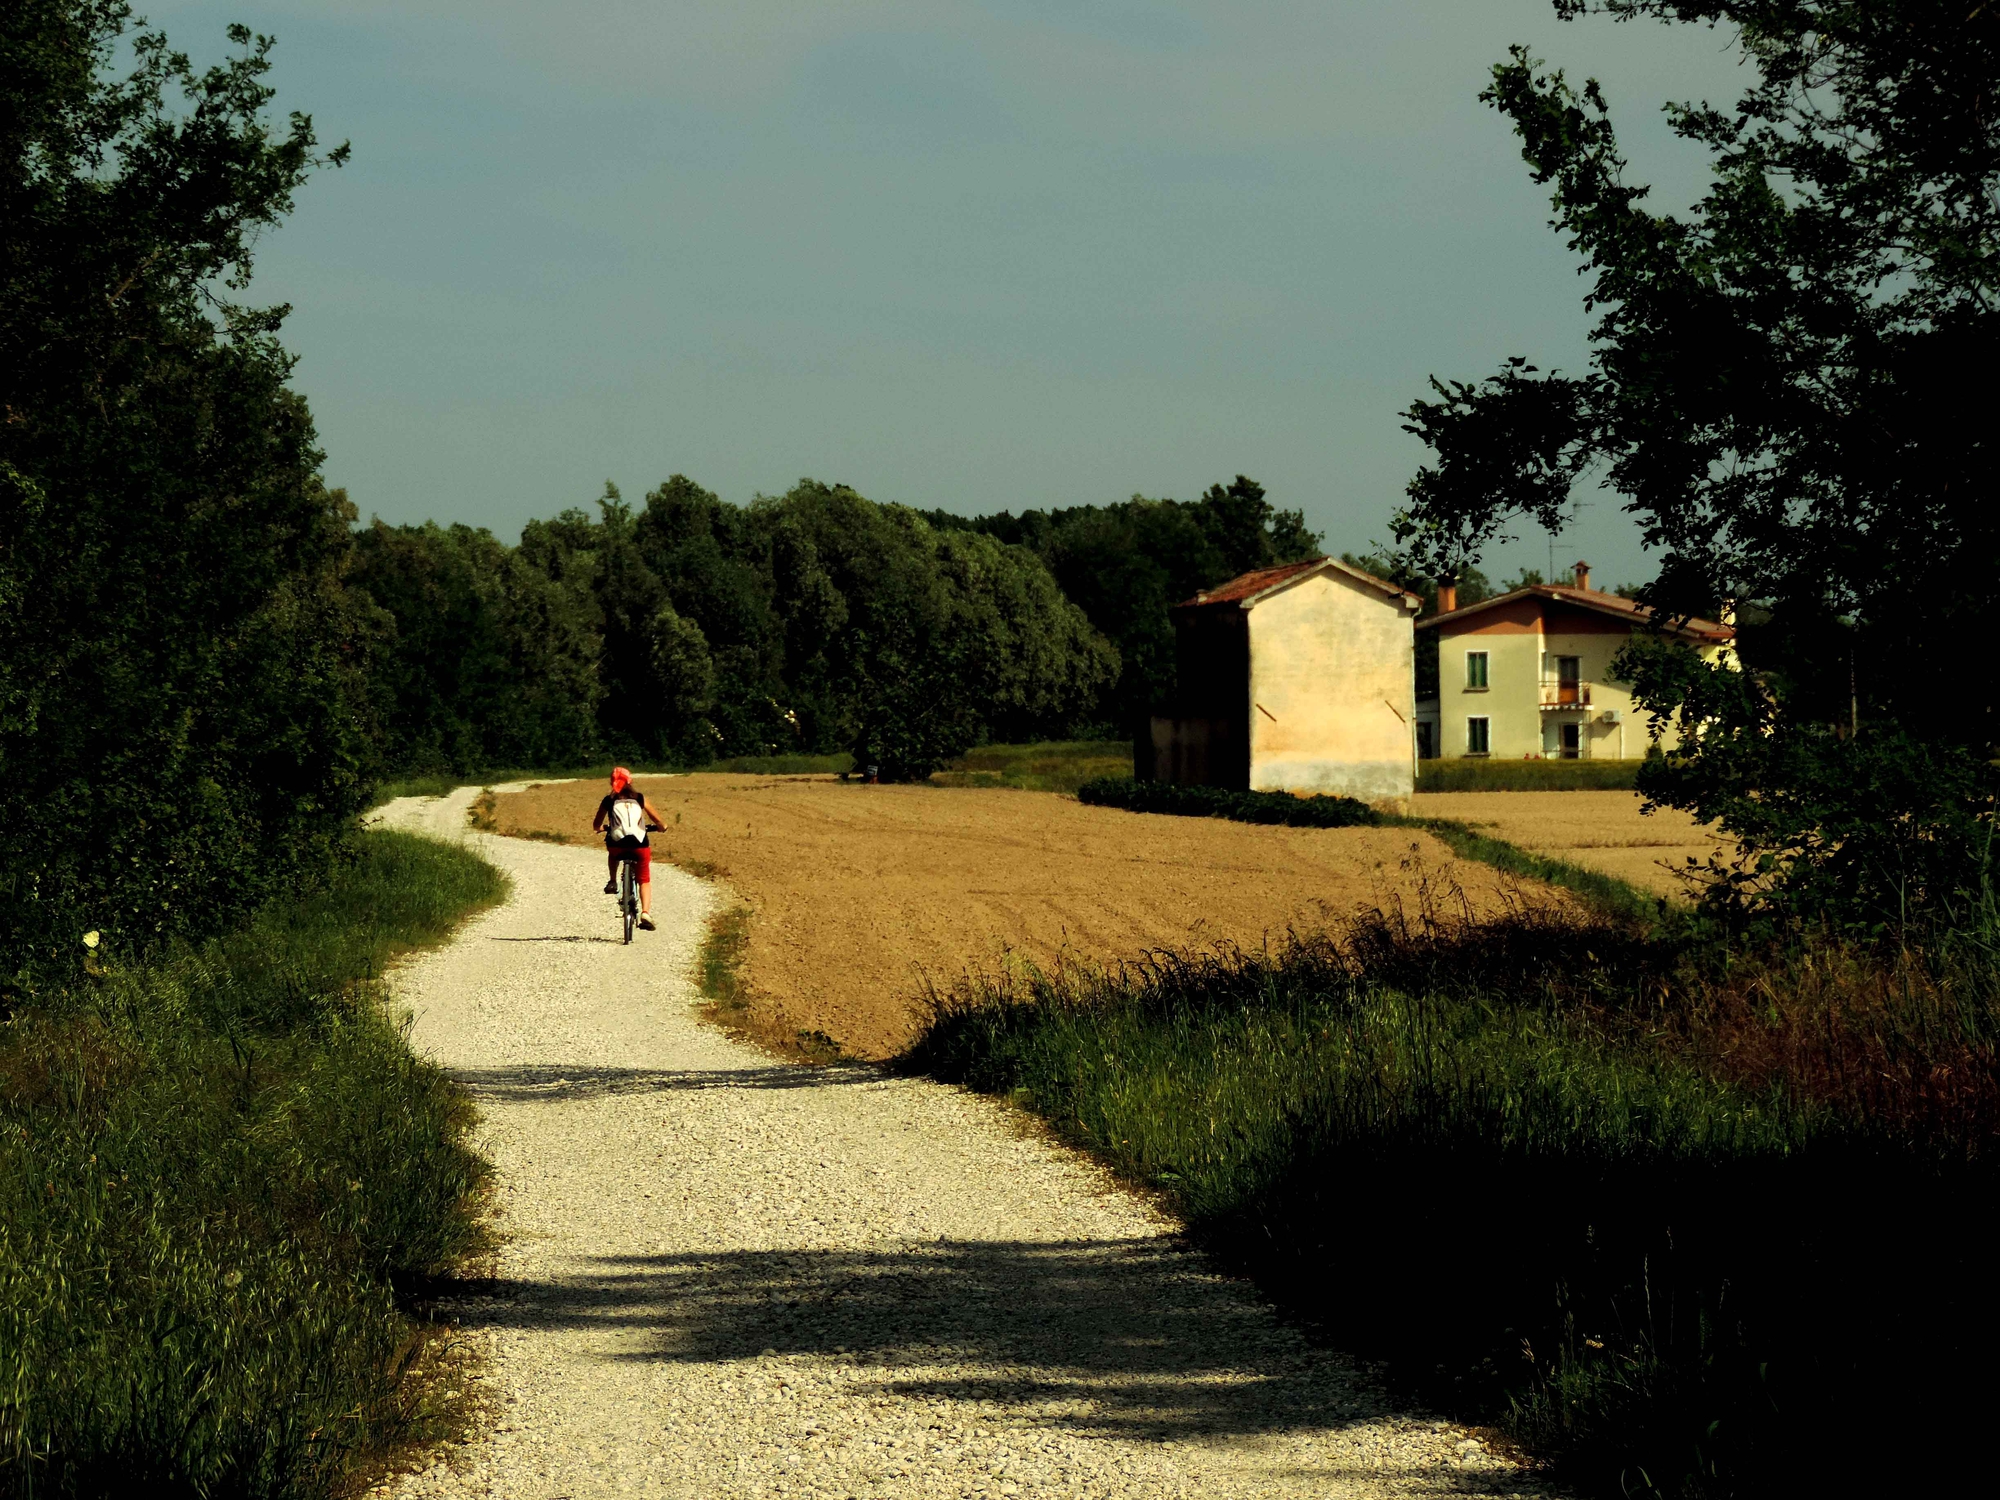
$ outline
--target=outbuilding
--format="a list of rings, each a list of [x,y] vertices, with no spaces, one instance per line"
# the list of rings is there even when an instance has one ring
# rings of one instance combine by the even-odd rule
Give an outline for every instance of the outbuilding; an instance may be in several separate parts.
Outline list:
[[[1137,745],[1138,774],[1161,781],[1308,794],[1338,793],[1376,803],[1400,803],[1414,793],[1414,620],[1422,605],[1416,595],[1335,558],[1323,557],[1245,573],[1174,607],[1177,695],[1168,712],[1151,718],[1151,734]]]

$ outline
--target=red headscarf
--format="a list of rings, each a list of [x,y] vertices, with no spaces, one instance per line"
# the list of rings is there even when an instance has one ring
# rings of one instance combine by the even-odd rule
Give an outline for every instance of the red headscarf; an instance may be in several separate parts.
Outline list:
[[[614,793],[623,791],[630,785],[631,779],[629,771],[623,767],[614,767],[611,773],[611,785]]]

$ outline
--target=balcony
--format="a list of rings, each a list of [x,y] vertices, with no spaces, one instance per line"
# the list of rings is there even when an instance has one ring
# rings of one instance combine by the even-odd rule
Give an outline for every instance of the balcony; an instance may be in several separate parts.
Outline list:
[[[1577,680],[1544,679],[1539,686],[1539,706],[1544,711],[1566,710],[1570,709],[1587,710],[1591,705],[1591,683]]]

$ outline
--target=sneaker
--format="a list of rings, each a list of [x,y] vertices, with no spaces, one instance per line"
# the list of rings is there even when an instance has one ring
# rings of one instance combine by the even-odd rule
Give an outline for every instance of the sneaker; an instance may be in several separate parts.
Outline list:
[[[655,925],[649,916],[641,915],[637,924],[640,929],[646,931],[655,931]]]
[[[604,893],[610,895],[616,895],[618,892],[618,887],[615,880],[609,880],[604,887]]]

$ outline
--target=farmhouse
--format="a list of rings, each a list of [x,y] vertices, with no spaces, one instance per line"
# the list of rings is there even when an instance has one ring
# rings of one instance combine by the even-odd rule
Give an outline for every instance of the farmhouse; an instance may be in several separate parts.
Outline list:
[[[1418,704],[1418,745],[1422,757],[1565,758],[1642,758],[1654,742],[1643,715],[1635,721],[1629,687],[1611,679],[1610,662],[1633,635],[1653,629],[1652,612],[1623,598],[1590,588],[1588,564],[1576,564],[1574,585],[1533,585],[1457,609],[1451,587],[1440,588],[1440,612],[1415,626],[1436,636],[1439,653],[1439,695]],[[1685,642],[1706,661],[1734,663],[1734,629],[1728,624],[1694,618],[1678,624],[1660,623],[1663,635]],[[1671,749],[1676,737],[1669,727],[1656,743]]]
[[[1170,713],[1151,719],[1151,734],[1136,746],[1140,777],[1254,790],[1344,794],[1375,802],[1408,798],[1414,788],[1414,619],[1421,606],[1417,596],[1336,559],[1322,558],[1247,573],[1174,607],[1178,692]]]

